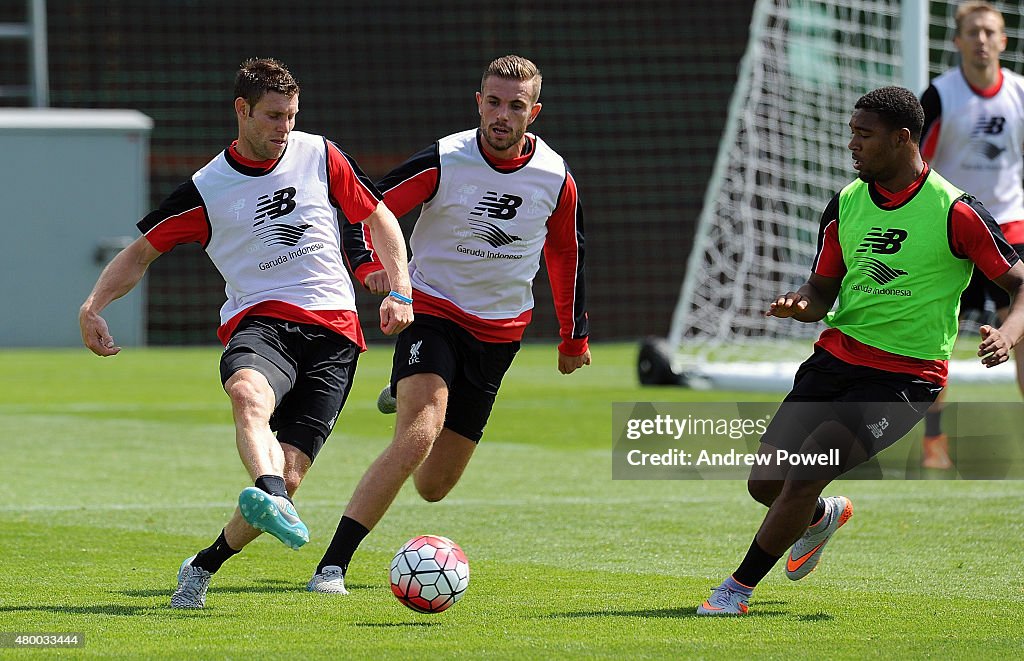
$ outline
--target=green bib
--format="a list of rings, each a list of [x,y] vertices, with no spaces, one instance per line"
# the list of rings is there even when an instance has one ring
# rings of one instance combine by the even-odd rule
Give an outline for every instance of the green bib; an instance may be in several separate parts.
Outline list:
[[[949,227],[952,205],[965,194],[931,170],[913,198],[895,209],[881,209],[872,198],[869,185],[859,179],[846,186],[839,194],[838,235],[847,271],[842,280],[836,308],[826,318],[826,323],[860,342],[895,354],[922,359],[949,359],[957,334],[960,295],[970,280],[974,263],[951,253]]]

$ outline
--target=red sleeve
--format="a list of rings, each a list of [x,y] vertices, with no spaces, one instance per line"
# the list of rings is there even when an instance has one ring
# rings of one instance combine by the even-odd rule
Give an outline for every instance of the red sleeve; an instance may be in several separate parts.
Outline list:
[[[438,184],[438,168],[424,170],[401,182],[384,192],[384,200],[389,209],[398,217],[403,216],[433,196]]]
[[[841,278],[845,276],[847,270],[838,238],[838,222],[834,221],[826,226],[823,241],[816,259],[814,270],[815,274],[831,278]]]
[[[210,225],[206,212],[205,204],[195,184],[190,180],[181,185],[155,210],[149,213],[136,224],[138,228],[154,248],[164,253],[181,244],[197,242],[205,248],[210,238]]]
[[[437,142],[418,152],[383,177],[377,184],[379,189],[383,192],[386,205],[398,217],[402,217],[419,205],[431,199],[437,191],[440,173],[440,160]]]
[[[970,259],[990,280],[1004,274],[1019,258],[1015,250],[1006,240],[997,223],[981,203],[974,198],[967,197],[955,202],[950,215],[950,243],[952,251],[957,256]]]
[[[833,197],[822,214],[820,222],[818,245],[818,250],[812,266],[812,272],[823,277],[836,278],[843,278],[847,271],[838,234],[839,212],[839,194]]]
[[[931,161],[934,156],[938,142],[941,128],[941,120],[936,119],[924,137],[920,149],[923,160],[927,161]]]
[[[560,194],[558,204],[547,223],[548,232],[544,248],[544,256],[560,330],[561,342],[558,349],[563,355],[578,356],[586,352],[588,345],[589,324],[585,297],[583,217],[575,182],[571,174],[567,171],[566,181]]]
[[[329,196],[332,204],[341,211],[349,223],[358,223],[364,220],[375,210],[382,198],[379,192],[372,182],[361,170],[354,160],[342,151],[332,142],[326,140],[327,148]]]

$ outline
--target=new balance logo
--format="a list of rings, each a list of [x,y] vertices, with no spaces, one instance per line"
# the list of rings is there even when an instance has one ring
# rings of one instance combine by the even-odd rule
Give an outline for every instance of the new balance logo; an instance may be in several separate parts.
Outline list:
[[[468,224],[473,231],[473,235],[496,248],[508,245],[521,240],[520,236],[509,234],[495,224],[482,219],[486,213],[487,218],[505,221],[512,220],[517,214],[517,210],[523,203],[523,198],[509,194],[498,195],[495,191],[488,191],[469,215]]]
[[[469,224],[474,230],[473,235],[488,243],[495,248],[511,244],[511,243],[521,240],[520,236],[508,234],[495,225],[482,221],[468,220]]]
[[[856,260],[861,269],[872,279],[880,285],[885,285],[902,275],[907,275],[906,271],[893,268],[874,258],[867,257],[863,257]]]
[[[879,422],[867,424],[867,428],[873,436],[873,437],[877,439],[882,437],[889,424],[886,418],[883,417]]]
[[[410,345],[408,365],[418,364],[420,361],[420,349],[424,340],[420,340]]]
[[[1006,119],[998,116],[988,117],[982,116],[975,124],[972,135],[984,134],[991,135],[997,135],[1002,133],[1005,125]]]
[[[279,223],[263,226],[266,221],[280,218],[294,211],[297,205],[295,201],[296,191],[295,187],[287,187],[271,194],[259,196],[253,225],[255,234],[268,246],[278,245],[291,247],[296,245],[310,226],[309,224],[293,225]]]
[[[517,210],[523,203],[523,198],[508,194],[502,194],[499,198],[496,192],[488,191],[470,214],[476,216],[482,216],[485,212],[489,218],[501,220],[510,220],[516,216]]]
[[[267,246],[271,246],[278,245],[291,247],[296,245],[300,240],[305,232],[311,225],[307,224],[303,224],[295,226],[284,224],[273,224],[255,231],[255,234],[261,238]]]
[[[254,219],[254,226],[260,225],[268,219],[275,220],[292,212],[297,207],[294,199],[296,192],[295,187],[288,187],[277,191],[270,195],[264,195],[259,197]]]
[[[1006,149],[1000,146],[984,140],[978,140],[971,145],[971,149],[989,160],[996,160]]]
[[[902,242],[907,239],[908,234],[906,230],[892,228],[882,231],[881,228],[873,227],[866,235],[864,239],[855,252],[860,253],[869,251],[874,254],[883,254],[887,255],[894,254],[900,250],[902,246]]]

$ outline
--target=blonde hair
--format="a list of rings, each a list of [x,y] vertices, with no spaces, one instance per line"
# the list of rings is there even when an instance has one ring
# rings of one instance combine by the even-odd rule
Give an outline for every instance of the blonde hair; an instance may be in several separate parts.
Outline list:
[[[493,60],[484,71],[481,81],[481,91],[488,78],[492,76],[511,80],[526,81],[535,81],[532,100],[535,104],[539,98],[542,81],[542,74],[536,65],[528,59],[517,55],[510,54]]]
[[[1003,16],[999,10],[989,2],[982,0],[969,0],[959,5],[955,13],[956,31],[957,36],[961,34],[963,21],[967,16],[976,12],[989,12],[997,16],[1005,32],[1005,21]]]

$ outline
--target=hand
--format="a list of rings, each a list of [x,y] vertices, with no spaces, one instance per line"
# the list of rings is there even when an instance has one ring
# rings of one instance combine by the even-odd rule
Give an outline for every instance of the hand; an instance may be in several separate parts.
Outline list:
[[[765,313],[766,317],[774,316],[780,318],[789,318],[794,316],[807,309],[810,303],[809,299],[800,293],[792,291],[778,297],[775,301],[771,303],[768,309]]]
[[[385,296],[380,307],[380,329],[385,335],[390,336],[396,335],[409,326],[412,322],[414,318],[412,304],[404,303],[390,296]]]
[[[372,293],[376,295],[386,295],[391,289],[389,278],[385,270],[378,270],[366,276],[364,286]]]
[[[981,361],[986,367],[990,368],[1007,361],[1011,347],[1009,343],[999,330],[988,325],[984,325],[979,328],[982,340],[979,346],[978,356],[981,357]]]
[[[80,315],[80,328],[84,344],[95,354],[101,356],[111,356],[120,352],[121,347],[117,346],[109,332],[108,326],[104,319],[96,313],[82,311]]]
[[[567,356],[559,351],[558,360],[558,370],[563,374],[571,374],[577,369],[591,364],[591,353],[588,348],[584,353],[578,356]]]

